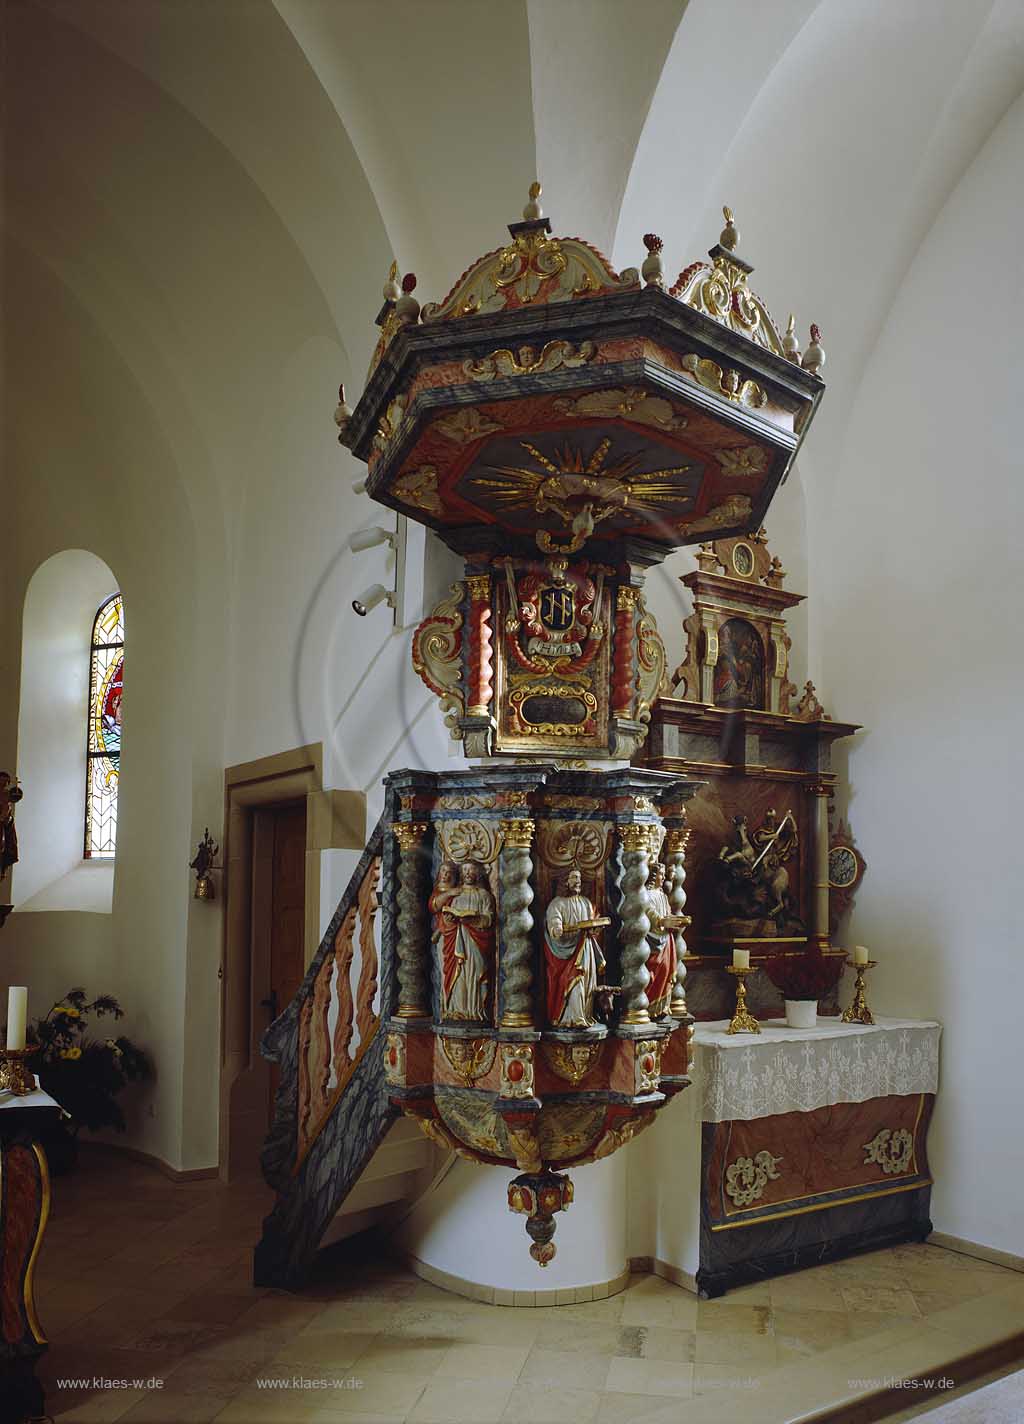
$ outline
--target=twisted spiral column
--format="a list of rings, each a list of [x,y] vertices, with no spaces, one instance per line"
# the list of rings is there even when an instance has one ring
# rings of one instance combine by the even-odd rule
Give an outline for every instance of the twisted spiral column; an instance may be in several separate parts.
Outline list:
[[[646,992],[651,976],[646,964],[651,950],[647,940],[652,924],[648,915],[649,901],[646,889],[648,878],[652,828],[641,823],[622,827],[620,833],[623,850],[623,865],[621,921],[622,1024],[645,1024],[650,1022],[648,997]]]
[[[470,637],[470,666],[468,670],[468,703],[467,712],[469,716],[487,716],[493,693],[491,609],[491,581],[489,575],[473,575],[466,578],[470,599],[469,619]]]
[[[685,853],[691,832],[684,826],[673,826],[668,829],[665,841],[665,855],[670,888],[668,895],[671,913],[675,915],[684,915],[686,902],[685,883]],[[672,1016],[678,1018],[685,1017],[688,1013],[685,995],[686,955],[685,930],[677,928],[674,932],[676,948],[676,970],[669,1011]]]
[[[419,822],[394,823],[392,828],[399,845],[397,907],[397,974],[399,990],[396,1018],[430,1018],[428,984],[428,895],[425,884],[427,862],[423,843],[429,825]]]
[[[535,827],[532,819],[511,819],[503,822],[504,837],[499,866],[501,889],[502,1027],[532,1027],[534,1023],[532,996],[533,971],[531,933],[535,922],[529,908],[535,898],[530,882],[533,866],[530,850]]]

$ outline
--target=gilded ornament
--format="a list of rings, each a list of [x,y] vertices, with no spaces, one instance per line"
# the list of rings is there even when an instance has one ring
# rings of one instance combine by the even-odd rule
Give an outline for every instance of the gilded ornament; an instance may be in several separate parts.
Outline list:
[[[733,369],[724,369],[709,358],[701,358],[693,352],[680,357],[680,365],[683,370],[691,374],[700,385],[724,397],[730,401],[754,408],[763,408],[767,403],[767,394],[754,380],[742,378],[739,372]]]
[[[421,843],[429,828],[428,823],[418,822],[398,822],[392,824],[392,830],[403,852],[415,850]]]
[[[635,1093],[642,1095],[657,1091],[660,1083],[660,1067],[664,1044],[664,1039],[636,1041],[634,1046],[635,1082]]]
[[[468,1085],[489,1072],[495,1060],[497,1044],[495,1040],[490,1038],[457,1038],[440,1035],[439,1040],[444,1055],[452,1069],[461,1080]]]
[[[746,495],[730,494],[704,516],[683,518],[679,522],[680,530],[688,537],[698,533],[709,532],[727,525],[741,523],[750,517],[752,510],[752,500]]]
[[[438,697],[445,724],[455,738],[461,737],[459,722],[465,710],[461,678],[461,657],[464,620],[461,607],[464,593],[463,583],[452,584],[449,594],[416,629],[412,642],[412,661],[414,670],[430,690]]]
[[[900,1128],[893,1131],[887,1128],[879,1131],[869,1143],[863,1145],[865,1153],[864,1161],[865,1165],[874,1163],[881,1167],[885,1175],[901,1175],[906,1173],[911,1166],[914,1149],[913,1135],[906,1128]]]
[[[763,1149],[752,1157],[740,1156],[727,1167],[725,1174],[725,1190],[737,1207],[749,1206],[761,1197],[769,1181],[779,1179],[780,1174],[775,1168],[783,1159]]]
[[[538,852],[545,864],[555,868],[574,866],[592,872],[604,865],[608,855],[608,828],[600,823],[589,821],[545,821],[540,822],[538,833]]]
[[[602,1137],[593,1152],[587,1160],[596,1161],[605,1158],[627,1144],[654,1120],[654,1112],[650,1109],[623,1123],[618,1127],[608,1129]]]
[[[463,364],[464,373],[477,382],[488,382],[498,379],[556,370],[561,368],[574,369],[589,363],[597,353],[595,342],[585,341],[578,347],[565,340],[554,340],[546,343],[539,354],[530,345],[523,345],[515,355],[509,348],[502,348],[479,360],[468,360]]]
[[[527,818],[519,819],[506,819],[501,822],[504,847],[511,849],[527,849],[531,847],[535,826],[534,820]]]
[[[423,510],[435,516],[440,516],[443,512],[443,506],[437,491],[438,473],[434,466],[425,465],[416,470],[403,473],[393,483],[392,490],[397,499],[406,505]]]
[[[542,1043],[542,1052],[549,1068],[558,1076],[576,1086],[585,1077],[598,1066],[605,1048],[605,1042],[568,1044],[550,1041]]]
[[[614,388],[590,392],[578,398],[563,398],[555,402],[555,408],[562,413],[588,419],[601,417],[612,418],[618,417],[666,431],[681,431],[688,425],[688,416],[677,411],[670,401],[641,388]]]
[[[619,827],[619,837],[624,850],[628,852],[634,852],[645,851],[649,853],[657,849],[660,827],[649,823],[630,823]]]
[[[467,575],[465,582],[472,602],[483,602],[489,600],[490,596],[491,581],[489,575]]]
[[[532,1045],[525,1044],[500,1044],[500,1095],[505,1098],[531,1098],[534,1092],[534,1070]]]
[[[437,829],[447,858],[457,863],[472,861],[488,865],[496,859],[502,842],[502,832],[500,824],[472,820],[439,823]]]
[[[757,445],[750,445],[741,447],[716,451],[716,458],[727,476],[743,477],[761,474],[767,468],[769,457],[767,449]]]
[[[499,422],[484,414],[476,407],[465,407],[455,413],[438,419],[433,428],[453,442],[462,445],[466,445],[504,428]]]
[[[540,1149],[535,1132],[529,1127],[516,1127],[506,1124],[506,1131],[509,1144],[515,1159],[516,1165],[522,1172],[539,1172],[542,1168],[542,1159]]]
[[[616,600],[616,608],[620,611],[628,611],[635,607],[639,596],[639,590],[631,585],[622,585],[617,589]]]

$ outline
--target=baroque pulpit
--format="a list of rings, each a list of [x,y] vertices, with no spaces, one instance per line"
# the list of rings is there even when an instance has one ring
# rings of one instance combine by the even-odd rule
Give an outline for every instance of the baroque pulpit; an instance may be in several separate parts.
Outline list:
[[[385,932],[394,936],[397,984],[386,1029],[384,1068],[390,1105],[413,1118],[431,1139],[476,1162],[509,1168],[508,1207],[525,1218],[533,1257],[542,1267],[554,1256],[554,1217],[573,1200],[569,1168],[610,1155],[648,1125],[687,1083],[693,1021],[686,1002],[686,819],[701,780],[667,767],[629,765],[645,745],[658,697],[668,688],[665,647],[644,597],[645,572],[676,548],[708,538],[747,540],[759,526],[821,399],[823,353],[815,328],[804,355],[751,289],[732,214],[707,260],[686,264],[674,282],[664,274],[661,239],[648,233],[642,270],[617,271],[583,239],[554,237],[536,186],[508,241],[470,265],[440,302],[418,304],[415,276],[390,272],[367,386],[353,410],[342,393],[336,416],[340,441],[367,465],[366,494],[432,529],[464,560],[464,574],[413,635],[412,662],[474,766],[467,770],[399,770],[386,779],[393,816],[381,887]],[[761,597],[768,623],[787,596]]]

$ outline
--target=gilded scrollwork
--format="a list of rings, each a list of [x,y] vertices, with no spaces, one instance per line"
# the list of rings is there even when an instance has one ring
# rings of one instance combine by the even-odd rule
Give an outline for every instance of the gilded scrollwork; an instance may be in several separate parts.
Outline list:
[[[904,1128],[893,1130],[887,1128],[879,1131],[871,1141],[863,1145],[865,1153],[864,1164],[878,1164],[885,1175],[903,1175],[911,1167],[914,1151],[914,1142],[912,1133]]]
[[[762,1150],[752,1157],[740,1156],[725,1169],[725,1191],[737,1207],[749,1206],[759,1199],[770,1181],[781,1177],[776,1165],[784,1159],[774,1156],[769,1150]]]
[[[700,533],[710,532],[734,524],[741,524],[750,517],[752,510],[752,501],[747,495],[731,494],[703,516],[681,519],[680,530],[688,537]]]
[[[417,469],[403,473],[393,483],[392,490],[396,498],[405,505],[420,509],[439,517],[443,512],[442,502],[438,494],[438,473],[435,467],[427,464]]]
[[[449,594],[416,629],[412,642],[412,658],[413,668],[429,689],[438,697],[445,724],[453,737],[460,738],[459,720],[465,713],[465,704],[461,686],[461,660],[464,622],[462,610],[464,586],[459,582],[452,585]]]
[[[456,444],[467,445],[487,435],[502,429],[501,423],[484,414],[477,406],[463,408],[450,415],[439,418],[434,425],[434,429]]]
[[[645,724],[650,722],[652,706],[659,695],[667,690],[666,651],[653,614],[648,611],[642,593],[637,598],[638,615],[635,626],[637,649],[636,705],[637,709],[637,720]]]

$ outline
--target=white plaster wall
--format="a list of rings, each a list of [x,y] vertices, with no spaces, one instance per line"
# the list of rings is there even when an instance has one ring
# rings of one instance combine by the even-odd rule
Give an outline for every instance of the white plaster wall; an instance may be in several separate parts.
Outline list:
[[[529,1254],[530,1239],[525,1230],[525,1218],[509,1212],[506,1187],[514,1174],[511,1169],[482,1167],[458,1159],[437,1190],[423,1199],[398,1233],[398,1243],[432,1266],[469,1281],[508,1290],[548,1290],[605,1283],[621,1275],[626,1266],[627,1177],[626,1154],[620,1151],[609,1159],[570,1171],[576,1194],[572,1205],[556,1217],[556,1257],[541,1270]]]
[[[1016,638],[1024,599],[1020,425],[1024,302],[1019,260],[1024,241],[1024,100],[1019,99],[975,159],[916,254],[866,368],[834,479],[818,487],[810,512],[810,556],[822,614],[823,693],[831,709],[866,726],[849,753],[849,818],[870,865],[851,920],[850,939],[869,945],[880,964],[871,977],[871,1002],[888,1013],[937,1018],[944,1023],[941,1080],[929,1149],[935,1178],[932,1214],[936,1229],[1010,1252],[1024,1254],[1024,1224],[1017,1187],[1024,1173],[1016,1050],[1024,975],[1020,907],[1021,663]]]

